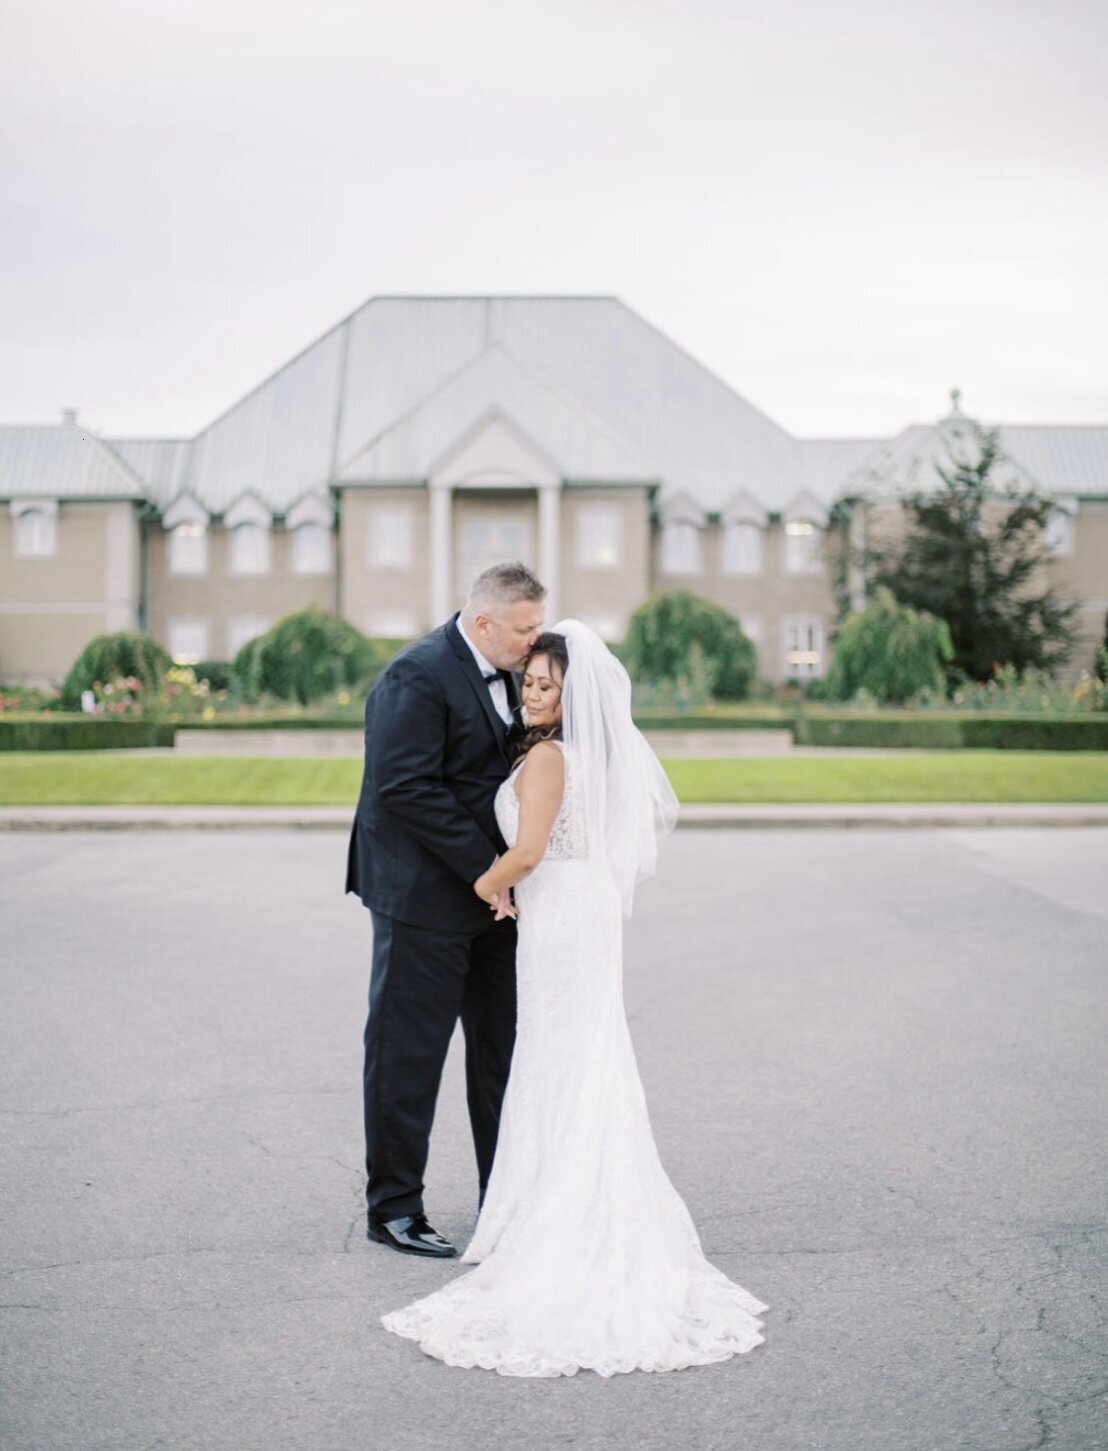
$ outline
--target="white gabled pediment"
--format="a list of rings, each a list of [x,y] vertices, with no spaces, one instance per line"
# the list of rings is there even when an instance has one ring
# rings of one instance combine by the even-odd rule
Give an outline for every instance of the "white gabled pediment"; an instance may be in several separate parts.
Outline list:
[[[563,470],[530,440],[515,423],[495,410],[491,411],[470,428],[432,465],[428,481],[434,486],[502,488],[559,485]]]
[[[764,529],[768,523],[768,512],[755,496],[747,490],[742,490],[731,497],[721,512],[721,520],[725,524],[752,523]]]
[[[796,520],[807,520],[826,528],[829,521],[829,513],[825,504],[810,491],[803,490],[792,497],[782,511],[782,517],[785,521]]]
[[[686,492],[678,491],[666,497],[659,507],[659,518],[663,524],[687,523],[703,528],[707,522],[707,514],[701,505]]]
[[[535,483],[552,477],[571,482],[657,482],[657,472],[647,468],[611,430],[499,347],[493,346],[375,439],[342,463],[335,476],[336,483],[417,482],[429,479],[444,483],[442,470],[463,468],[469,481],[483,474],[487,483]]]
[[[165,529],[171,529],[182,523],[208,524],[210,518],[208,510],[191,494],[181,493],[162,514],[162,524]]]
[[[318,493],[313,492],[304,495],[285,512],[285,526],[289,529],[294,529],[307,524],[314,524],[329,528],[334,522],[334,509],[329,500]]]
[[[272,512],[255,493],[246,493],[238,498],[224,513],[223,520],[226,527],[233,528],[246,524],[267,528],[272,526],[273,516]]]

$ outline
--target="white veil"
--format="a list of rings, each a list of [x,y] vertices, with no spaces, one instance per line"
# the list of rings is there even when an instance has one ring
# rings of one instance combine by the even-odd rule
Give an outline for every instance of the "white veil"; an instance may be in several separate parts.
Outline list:
[[[593,629],[573,618],[554,624],[553,631],[566,638],[569,663],[562,694],[564,744],[573,755],[578,775],[579,803],[585,818],[590,857],[605,857],[621,894],[624,916],[630,916],[635,885],[656,870],[658,839],[675,827],[679,803],[663,768],[631,717],[631,682],[626,670]]]

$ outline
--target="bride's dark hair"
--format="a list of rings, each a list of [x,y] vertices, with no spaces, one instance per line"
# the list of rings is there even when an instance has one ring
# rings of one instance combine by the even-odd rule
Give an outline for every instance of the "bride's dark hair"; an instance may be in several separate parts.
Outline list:
[[[528,652],[523,665],[523,673],[527,670],[535,657],[545,655],[557,669],[563,683],[569,667],[568,647],[565,636],[552,632],[544,632],[538,636]],[[517,748],[518,754],[523,755],[539,742],[562,739],[562,726],[560,722],[552,726],[529,728],[518,742]]]

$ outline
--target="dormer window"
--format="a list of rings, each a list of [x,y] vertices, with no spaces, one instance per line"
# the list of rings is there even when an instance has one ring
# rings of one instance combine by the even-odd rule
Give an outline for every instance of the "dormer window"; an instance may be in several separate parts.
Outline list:
[[[207,572],[208,554],[208,531],[206,523],[187,521],[176,525],[169,532],[169,570],[172,575],[198,575]]]
[[[822,572],[823,566],[821,551],[822,531],[816,523],[808,518],[787,519],[784,524],[784,570],[790,574],[817,574]]]
[[[748,521],[730,521],[723,524],[721,548],[721,572],[728,575],[760,575],[763,571],[763,529],[756,523]]]
[[[291,531],[293,572],[297,574],[327,574],[331,568],[331,529],[325,525],[314,523],[303,523]]]
[[[268,574],[270,567],[270,550],[271,530],[260,523],[246,522],[234,526],[231,531],[230,567],[233,574],[246,575]]]
[[[661,551],[660,564],[662,572],[669,574],[700,574],[703,564],[702,529],[695,523],[679,519],[675,519],[663,524],[661,538]]]
[[[1074,549],[1074,512],[1076,508],[1076,500],[1071,503],[1055,508],[1047,517],[1044,533],[1044,545],[1047,553],[1055,557],[1065,557],[1072,556]]]

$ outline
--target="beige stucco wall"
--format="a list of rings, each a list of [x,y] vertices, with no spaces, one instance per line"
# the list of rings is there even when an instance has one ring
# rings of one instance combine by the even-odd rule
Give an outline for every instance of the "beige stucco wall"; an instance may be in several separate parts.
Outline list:
[[[790,616],[816,616],[822,624],[824,637],[823,664],[820,673],[824,673],[830,657],[830,633],[836,617],[835,582],[839,536],[836,526],[822,536],[820,573],[786,573],[784,566],[784,526],[779,520],[771,520],[763,533],[761,573],[748,575],[727,574],[722,569],[723,526],[710,522],[703,531],[702,568],[698,573],[678,574],[661,570],[662,530],[656,526],[652,543],[653,590],[686,589],[726,609],[738,619],[758,649],[760,676],[778,683],[785,679],[785,628]]]
[[[50,556],[16,557],[14,550],[14,521],[7,506],[0,507],[0,678],[10,682],[58,683],[89,640],[99,634],[138,627],[140,538],[136,507],[129,501],[63,503],[58,506],[56,553]]]
[[[379,622],[391,614],[410,619],[413,623],[410,633],[415,636],[430,628],[428,571],[429,547],[428,533],[429,521],[428,494],[425,488],[348,488],[342,492],[340,503],[339,574],[339,612],[357,628],[373,635],[379,632]],[[369,554],[375,508],[401,505],[410,509],[412,514],[412,557],[409,566],[384,568],[371,565]]]
[[[1074,523],[1073,554],[1053,557],[1049,567],[1049,577],[1065,594],[1082,602],[1076,621],[1078,639],[1064,674],[1073,679],[1083,670],[1094,671],[1097,648],[1105,638],[1105,617],[1108,612],[1108,500],[1079,500]]]
[[[174,618],[202,620],[208,624],[208,659],[227,659],[232,656],[230,632],[232,618],[253,616],[270,624],[285,614],[315,603],[328,610],[336,607],[335,549],[332,538],[332,567],[324,573],[300,574],[292,572],[292,532],[278,526],[272,530],[269,572],[261,575],[232,574],[230,566],[230,530],[217,525],[209,528],[207,570],[199,575],[175,574],[169,571],[169,537],[159,523],[152,523],[147,532],[148,608],[148,629],[162,644],[169,644],[169,622]]]
[[[607,639],[622,640],[631,612],[650,594],[651,582],[652,533],[648,492],[642,487],[600,488],[578,488],[564,489],[560,503],[561,562],[557,593],[557,608],[560,615],[580,618],[596,627]],[[614,565],[585,565],[581,558],[579,529],[591,503],[607,505],[618,511],[618,556]]]

